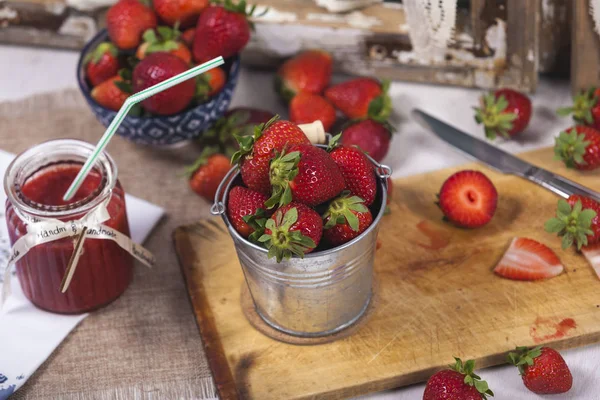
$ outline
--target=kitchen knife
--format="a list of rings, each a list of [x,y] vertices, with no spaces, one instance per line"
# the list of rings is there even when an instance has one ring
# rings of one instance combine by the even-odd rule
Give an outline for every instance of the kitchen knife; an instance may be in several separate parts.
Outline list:
[[[441,121],[419,109],[415,109],[411,112],[416,121],[434,133],[440,138],[469,157],[481,162],[502,173],[511,174],[524,178],[541,186],[564,198],[568,198],[572,193],[593,198],[600,202],[600,193],[594,191],[563,177],[528,163],[482,140],[477,139],[470,135],[456,128]]]

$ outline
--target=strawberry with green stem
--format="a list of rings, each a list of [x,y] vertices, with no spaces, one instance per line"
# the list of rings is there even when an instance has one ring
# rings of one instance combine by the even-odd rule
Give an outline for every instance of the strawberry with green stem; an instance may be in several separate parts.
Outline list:
[[[362,120],[352,121],[344,127],[340,141],[344,146],[355,146],[359,148],[378,162],[382,161],[388,153],[394,129],[389,123],[367,118]]]
[[[600,130],[600,105],[599,101],[600,95],[600,89],[591,86],[588,90],[583,90],[573,98],[573,106],[561,108],[557,109],[557,115],[564,116],[572,115],[573,119],[576,123],[589,126]]]
[[[93,87],[117,75],[119,70],[118,49],[112,43],[104,42],[97,46],[94,50],[85,56],[84,60],[86,76]]]
[[[562,248],[566,249],[575,244],[578,250],[585,246],[596,244],[600,242],[600,203],[590,198],[577,195],[571,195],[567,200],[561,199],[558,202],[556,217],[547,221],[544,226],[546,231],[552,233],[556,233],[562,237]]]
[[[111,40],[118,48],[127,50],[136,48],[140,43],[143,33],[147,30],[156,27],[157,23],[156,15],[150,6],[148,0],[120,0],[110,7],[106,15],[106,23],[108,34]]]
[[[485,400],[490,396],[494,396],[486,381],[484,381],[474,372],[475,364],[474,360],[469,360],[463,363],[461,359],[455,357],[455,364],[449,366],[449,369],[440,371],[430,377],[426,384],[426,387],[423,396],[423,400]]]
[[[179,24],[183,27],[193,26],[197,21],[200,14],[209,6],[209,0],[153,0],[153,6],[160,19],[166,23],[172,26]]]
[[[524,131],[529,123],[532,111],[532,107],[530,99],[520,92],[510,89],[500,89],[482,96],[481,101],[481,107],[475,107],[475,119],[478,124],[483,124],[486,137],[492,140],[499,136],[501,136],[507,139]]]
[[[222,154],[218,153],[218,148],[214,147],[206,147],[196,161],[186,169],[186,174],[189,178],[189,184],[193,191],[210,202],[214,200],[217,188],[225,176],[231,168],[229,158]]]
[[[600,131],[588,126],[579,125],[571,128],[560,133],[555,140],[555,148],[554,146],[555,159],[563,161],[568,168],[575,168],[579,170],[592,170],[600,167]]]
[[[239,149],[239,146],[236,137],[248,136],[253,134],[255,125],[266,123],[275,115],[269,111],[246,107],[235,107],[228,110],[223,117],[217,120],[212,127],[205,131],[198,139],[198,143],[201,148],[208,146],[218,146],[220,151],[230,157]]]
[[[334,124],[336,120],[336,112],[333,106],[322,96],[315,94],[301,92],[294,96],[289,105],[289,112],[290,120],[297,124],[311,123],[317,120],[321,120],[325,132],[329,132],[330,129]]]
[[[196,99],[201,102],[207,101],[212,96],[213,96],[222,90],[227,80],[227,76],[225,72],[222,68],[216,67],[200,75],[196,79]]]
[[[359,148],[352,146],[339,145],[339,141],[342,134],[338,134],[330,140],[328,149],[327,150],[334,161],[338,166],[344,178],[345,186],[352,194],[362,198],[367,206],[372,205],[377,193],[377,182],[373,165]]]
[[[156,30],[152,29],[146,30],[143,35],[143,43],[137,48],[136,57],[140,60],[144,59],[149,54],[157,52],[167,52],[176,56],[183,60],[186,64],[190,64],[192,58],[190,50],[187,47],[180,39],[181,34],[177,25],[173,28],[162,26],[157,27]]]
[[[257,240],[261,243],[268,249],[268,258],[276,257],[277,262],[290,259],[293,254],[303,259],[304,255],[314,250],[317,246],[321,239],[323,226],[321,218],[318,213],[309,207],[301,203],[293,202],[278,209],[265,224],[265,233]]]
[[[338,166],[326,151],[311,144],[294,144],[287,147],[270,162],[270,181],[273,189],[271,198],[266,202],[266,206],[271,208],[278,204],[284,206],[293,200],[311,206],[316,206],[337,196],[345,187],[344,179]]]
[[[518,368],[524,384],[528,389],[537,394],[554,394],[565,393],[571,389],[573,381],[572,375],[566,363],[560,353],[551,348],[540,346],[530,349],[526,347],[517,347],[515,352],[510,352],[507,357],[510,364],[514,365]]]
[[[338,246],[347,242],[355,238],[365,231],[373,222],[372,214],[365,204],[364,200],[357,196],[352,196],[349,191],[344,191],[340,196],[331,201],[326,212],[323,214],[324,226],[324,237],[332,246]]]
[[[214,4],[205,9],[200,16],[197,23],[193,51],[193,55],[196,62],[200,63],[208,61],[214,57],[221,56],[224,58],[228,58],[241,52],[248,42],[250,37],[251,24],[248,22],[248,18],[253,15],[256,5],[249,6],[245,0],[241,0],[237,3],[231,0],[217,1]]]
[[[121,76],[117,75],[117,76],[112,77],[93,88],[90,94],[93,99],[101,106],[114,111],[118,111],[123,105],[125,101],[129,96],[130,94],[122,89],[127,87]]]
[[[227,202],[227,215],[234,229],[242,236],[254,242],[263,235],[267,216],[265,209],[264,203],[268,198],[265,194],[253,191],[241,186],[236,186],[229,191]]]
[[[256,126],[253,135],[237,137],[239,145],[239,149],[232,157],[232,164],[239,163],[241,176],[243,181],[248,188],[267,194],[271,194],[270,169],[270,163],[272,158],[276,152],[281,152],[286,145],[297,144],[310,144],[309,140],[301,129],[295,124],[289,121],[279,120],[277,115],[266,123]]]
[[[392,108],[391,99],[388,94],[390,83],[389,81],[379,81],[375,79],[361,77],[331,86],[325,90],[324,96],[339,110],[350,119],[362,119],[369,118],[381,123],[386,121],[390,115]]]
[[[162,52],[158,52],[147,55],[143,60],[138,63],[133,71],[132,81],[133,89],[136,93],[188,70],[188,65],[181,59],[169,53]],[[196,89],[194,80],[189,79],[172,87],[156,94],[142,101],[142,106],[147,110],[153,113],[161,115],[171,115],[179,113],[189,106],[194,97]]]
[[[286,102],[290,102],[297,94],[302,93],[320,95],[325,89],[330,82],[332,70],[332,57],[327,51],[314,49],[316,50],[306,50],[285,61],[278,70],[275,77],[275,89]]]

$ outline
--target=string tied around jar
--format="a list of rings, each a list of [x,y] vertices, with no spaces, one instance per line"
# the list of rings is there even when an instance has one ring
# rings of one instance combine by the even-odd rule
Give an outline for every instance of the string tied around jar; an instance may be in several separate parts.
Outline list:
[[[111,218],[107,208],[110,197],[81,217],[75,220],[63,221],[51,218],[43,218],[31,216],[16,210],[16,215],[26,224],[27,233],[16,241],[10,250],[4,276],[2,295],[0,299],[0,310],[11,293],[10,278],[10,273],[12,266],[28,253],[30,249],[38,245],[70,237],[76,238],[73,252],[61,283],[60,289],[62,293],[66,292],[74,275],[78,262],[83,250],[83,244],[87,238],[93,239],[112,240],[143,264],[149,267],[155,266],[155,258],[147,249],[136,243],[127,236],[117,230],[102,224]]]

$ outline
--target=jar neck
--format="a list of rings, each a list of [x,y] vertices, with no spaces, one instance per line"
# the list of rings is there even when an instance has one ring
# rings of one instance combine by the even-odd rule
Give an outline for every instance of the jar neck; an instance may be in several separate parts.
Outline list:
[[[38,202],[26,196],[23,189],[30,180],[37,179],[45,173],[61,174],[61,168],[68,166],[80,167],[93,153],[94,146],[83,141],[68,139],[59,139],[45,142],[35,146],[18,155],[8,167],[4,177],[4,187],[8,200],[19,213],[28,217],[62,219],[77,219],[94,209],[110,197],[117,182],[117,166],[109,155],[103,152],[97,158],[90,173],[100,176],[100,182],[97,187],[84,197],[65,205],[49,205]]]

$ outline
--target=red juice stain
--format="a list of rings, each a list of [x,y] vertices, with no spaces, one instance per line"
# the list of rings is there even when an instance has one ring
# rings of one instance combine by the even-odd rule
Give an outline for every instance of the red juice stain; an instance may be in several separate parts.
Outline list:
[[[557,319],[545,318],[537,317],[534,323],[530,328],[530,335],[534,340],[535,343],[539,343],[554,340],[560,339],[568,335],[569,332],[577,327],[575,320],[571,318],[567,318],[556,323]]]
[[[435,228],[432,223],[426,220],[423,220],[416,225],[418,230],[422,233],[429,239],[429,243],[414,242],[419,246],[426,249],[433,250],[437,250],[441,249],[445,247],[449,244],[449,236],[445,233]]]

